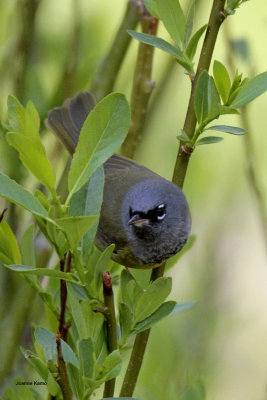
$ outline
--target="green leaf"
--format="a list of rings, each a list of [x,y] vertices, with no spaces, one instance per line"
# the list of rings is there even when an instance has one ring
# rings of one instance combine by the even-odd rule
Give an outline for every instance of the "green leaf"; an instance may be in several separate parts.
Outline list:
[[[136,304],[135,313],[135,319],[134,317],[135,323],[143,320],[152,314],[162,303],[170,293],[172,285],[172,280],[168,277],[161,277],[149,285],[145,292],[142,293],[138,300]]]
[[[88,116],[83,126],[79,137],[79,141],[74,154],[68,178],[69,195],[67,200],[67,204],[73,194],[79,190],[89,179],[93,172],[109,158],[118,148],[122,143],[127,133],[130,122],[130,108],[124,95],[117,93],[112,93],[98,103]]]
[[[129,30],[128,32],[131,36],[135,38],[141,42],[158,48],[171,55],[175,57],[176,61],[192,74],[193,72],[193,66],[190,59],[188,58],[186,54],[163,39],[156,37],[152,35],[141,33],[134,31]]]
[[[57,351],[55,335],[51,332],[41,327],[37,327],[34,334],[36,340],[43,349],[45,353],[46,359],[48,361],[52,360],[57,361]],[[77,358],[70,346],[66,342],[61,339],[61,344],[62,354],[65,362],[68,362],[79,368],[79,363]]]
[[[182,9],[178,0],[156,0],[157,12],[165,27],[169,33],[172,38],[179,47],[182,48],[184,42],[185,36],[185,17],[183,13]]]
[[[215,85],[213,78],[208,75],[207,71],[202,71],[197,82],[195,94],[195,103],[194,103],[197,120],[200,126],[206,123],[211,120],[215,119],[219,114],[219,110],[220,98]]]
[[[157,8],[155,0],[144,0],[144,3],[146,8],[149,12],[152,15],[156,18],[158,19],[160,18],[158,14]]]
[[[34,224],[31,224],[26,231],[25,231],[21,241],[21,245],[22,263],[25,265],[30,265],[35,266],[36,264],[35,256],[34,239],[34,231],[35,229]],[[20,264],[20,262],[16,262],[16,264]]]
[[[224,139],[221,137],[217,137],[209,136],[211,137],[207,137],[201,138],[201,139],[197,141],[196,146],[200,145],[209,144],[217,143],[222,141]]]
[[[138,399],[134,398],[130,397],[132,398],[121,397],[117,398],[119,397],[105,398],[107,397],[100,399],[101,400],[141,400],[143,399]]]
[[[55,185],[55,175],[51,165],[46,156],[44,149],[40,150],[38,145],[29,138],[25,136],[19,132],[10,132],[6,134],[6,138],[7,142],[19,152],[20,159],[28,170],[45,186],[51,191]]]
[[[136,324],[132,332],[134,334],[136,334],[150,328],[155,324],[170,314],[173,310],[177,302],[173,301],[169,301],[162,304],[161,305],[158,309],[146,318]]]
[[[16,238],[13,232],[4,218],[3,218],[1,222],[0,223],[0,260],[3,264],[20,263],[21,261],[21,257],[20,252]]]
[[[76,327],[78,331],[79,339],[85,339],[89,337],[89,330],[85,320],[82,305],[78,300],[72,288],[68,283],[67,285],[68,291],[68,295],[70,303],[72,314]]]
[[[69,216],[78,216],[99,215],[101,208],[103,196],[104,180],[104,170],[102,166],[94,172],[90,179],[88,183],[72,196],[70,203],[69,212]],[[85,258],[89,253],[92,249],[94,239],[96,234],[98,223],[98,219],[83,237],[82,240],[82,244],[83,254]]]
[[[55,182],[55,175],[51,165],[46,156],[45,150],[41,142],[39,134],[40,121],[38,113],[32,102],[29,101],[25,109],[17,99],[13,96],[9,96],[7,101],[8,105],[8,119],[9,117],[8,125],[10,133],[6,135],[7,140],[10,145],[17,149],[24,164],[40,181],[42,183],[51,190],[54,188]]]
[[[123,270],[121,274],[121,282],[120,286],[122,302],[128,305],[131,310],[135,307],[135,305],[140,297],[143,293],[143,289],[141,287],[131,274],[127,271]]]
[[[39,345],[43,348],[45,354],[46,360],[46,361],[50,361],[52,360],[57,362],[57,352],[55,335],[47,330],[43,328],[39,327],[37,327],[34,334],[35,338],[35,339]]]
[[[230,95],[231,85],[230,77],[226,68],[222,63],[216,60],[215,59],[213,66],[213,73],[217,89],[221,97],[224,104],[226,104]]]
[[[117,377],[120,373],[121,367],[122,362],[119,350],[115,350],[106,357],[102,365],[102,369],[97,378],[99,380],[107,381]]]
[[[76,281],[71,273],[66,273],[58,270],[46,268],[36,268],[32,266],[21,265],[17,265],[11,264],[13,265],[5,265],[6,267],[7,268],[13,271],[20,272],[25,274],[30,273],[28,274],[33,274],[39,276],[49,276],[53,278],[62,279],[72,282],[78,285],[82,285],[80,282]]]
[[[40,202],[29,192],[21,186],[4,174],[0,173],[0,196],[1,196],[16,204],[17,204],[34,214],[43,217],[47,218],[48,216],[47,212]]]
[[[79,349],[80,369],[82,376],[89,378],[93,378],[94,368],[94,354],[93,343],[91,338],[86,338],[88,339],[83,339],[79,341],[78,347]]]
[[[47,388],[49,393],[53,396],[55,396],[61,392],[60,387],[53,377],[51,373],[48,368],[47,364],[32,352],[29,350],[25,351],[22,347],[21,350],[25,358],[32,366],[38,373],[43,380],[47,382]]]
[[[190,301],[192,302],[182,303],[177,303],[173,309],[171,313],[171,315],[185,311],[186,311],[192,308],[196,305],[196,302],[194,301]]]
[[[234,99],[230,106],[234,108],[239,108],[247,104],[262,94],[267,90],[267,71],[266,71],[247,81],[242,87],[235,98]]]
[[[153,35],[136,32],[137,31],[128,30],[128,33],[133,37],[139,41],[146,44],[156,47],[173,56],[179,58],[183,58],[183,53],[177,48],[172,45],[168,42],[161,38],[159,38]]]
[[[60,218],[55,220],[56,223],[66,234],[71,250],[74,251],[77,249],[79,243],[82,238],[88,231],[93,224],[95,224],[99,217],[100,216],[77,216]]]
[[[212,130],[219,131],[236,135],[242,135],[247,133],[247,130],[242,129],[242,128],[230,126],[224,125],[217,125],[215,126],[209,127],[205,130]]]
[[[206,30],[207,26],[207,24],[205,24],[194,34],[190,40],[186,49],[186,53],[190,60],[191,60],[194,58],[197,48],[199,41]]]
[[[191,34],[192,34],[194,18],[195,14],[195,0],[192,0],[190,4],[186,18],[185,25],[185,30],[184,43],[184,47],[186,48],[190,39]]]
[[[76,400],[82,400],[84,399],[83,394],[84,396],[84,383],[81,376],[79,368],[77,368],[73,365],[71,364],[67,364],[67,368],[70,384],[71,388]]]
[[[133,321],[133,313],[129,306],[127,304],[120,302],[119,305],[119,317],[121,332],[121,343],[125,343],[130,333],[132,327]]]
[[[240,113],[237,109],[229,107],[230,106],[220,105],[219,106],[219,113],[220,115],[231,114],[240,114]]]

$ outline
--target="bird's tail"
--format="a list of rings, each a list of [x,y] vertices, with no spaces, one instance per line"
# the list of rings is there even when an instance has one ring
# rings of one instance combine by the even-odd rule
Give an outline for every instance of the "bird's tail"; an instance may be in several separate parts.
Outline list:
[[[74,97],[65,100],[62,106],[53,109],[49,111],[47,119],[45,121],[45,125],[59,138],[70,153],[73,154],[76,146],[78,142],[80,132],[83,125],[87,117],[90,112],[94,107],[96,103],[93,95],[89,92],[78,92]]]

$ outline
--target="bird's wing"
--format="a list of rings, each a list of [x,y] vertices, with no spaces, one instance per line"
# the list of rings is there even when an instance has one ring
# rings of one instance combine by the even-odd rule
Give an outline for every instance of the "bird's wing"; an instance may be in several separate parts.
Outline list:
[[[62,106],[53,109],[49,111],[47,119],[45,121],[46,126],[60,139],[71,154],[73,154],[76,146],[78,142],[79,136],[80,131],[88,115],[95,105],[95,101],[94,98],[90,92],[80,92],[72,98],[65,100]]]
[[[124,170],[127,174],[127,169],[138,169],[142,168],[143,169],[145,167],[142,167],[138,164],[131,160],[127,158],[117,154],[113,154],[104,164],[105,175],[106,174],[113,174],[120,171],[120,170]]]

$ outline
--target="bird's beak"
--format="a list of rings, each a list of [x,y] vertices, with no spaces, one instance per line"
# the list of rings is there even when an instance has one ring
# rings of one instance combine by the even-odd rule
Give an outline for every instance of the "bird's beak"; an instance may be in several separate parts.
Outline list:
[[[129,221],[128,223],[129,225],[133,225],[138,228],[140,228],[144,226],[144,225],[148,225],[149,224],[149,220],[144,218],[139,218],[141,217],[137,214],[135,214]]]

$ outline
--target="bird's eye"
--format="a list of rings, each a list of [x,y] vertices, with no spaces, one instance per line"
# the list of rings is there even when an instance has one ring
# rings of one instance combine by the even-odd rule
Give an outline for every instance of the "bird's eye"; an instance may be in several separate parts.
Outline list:
[[[156,216],[158,221],[163,220],[166,214],[166,205],[164,204],[162,204],[158,206],[155,210]]]

